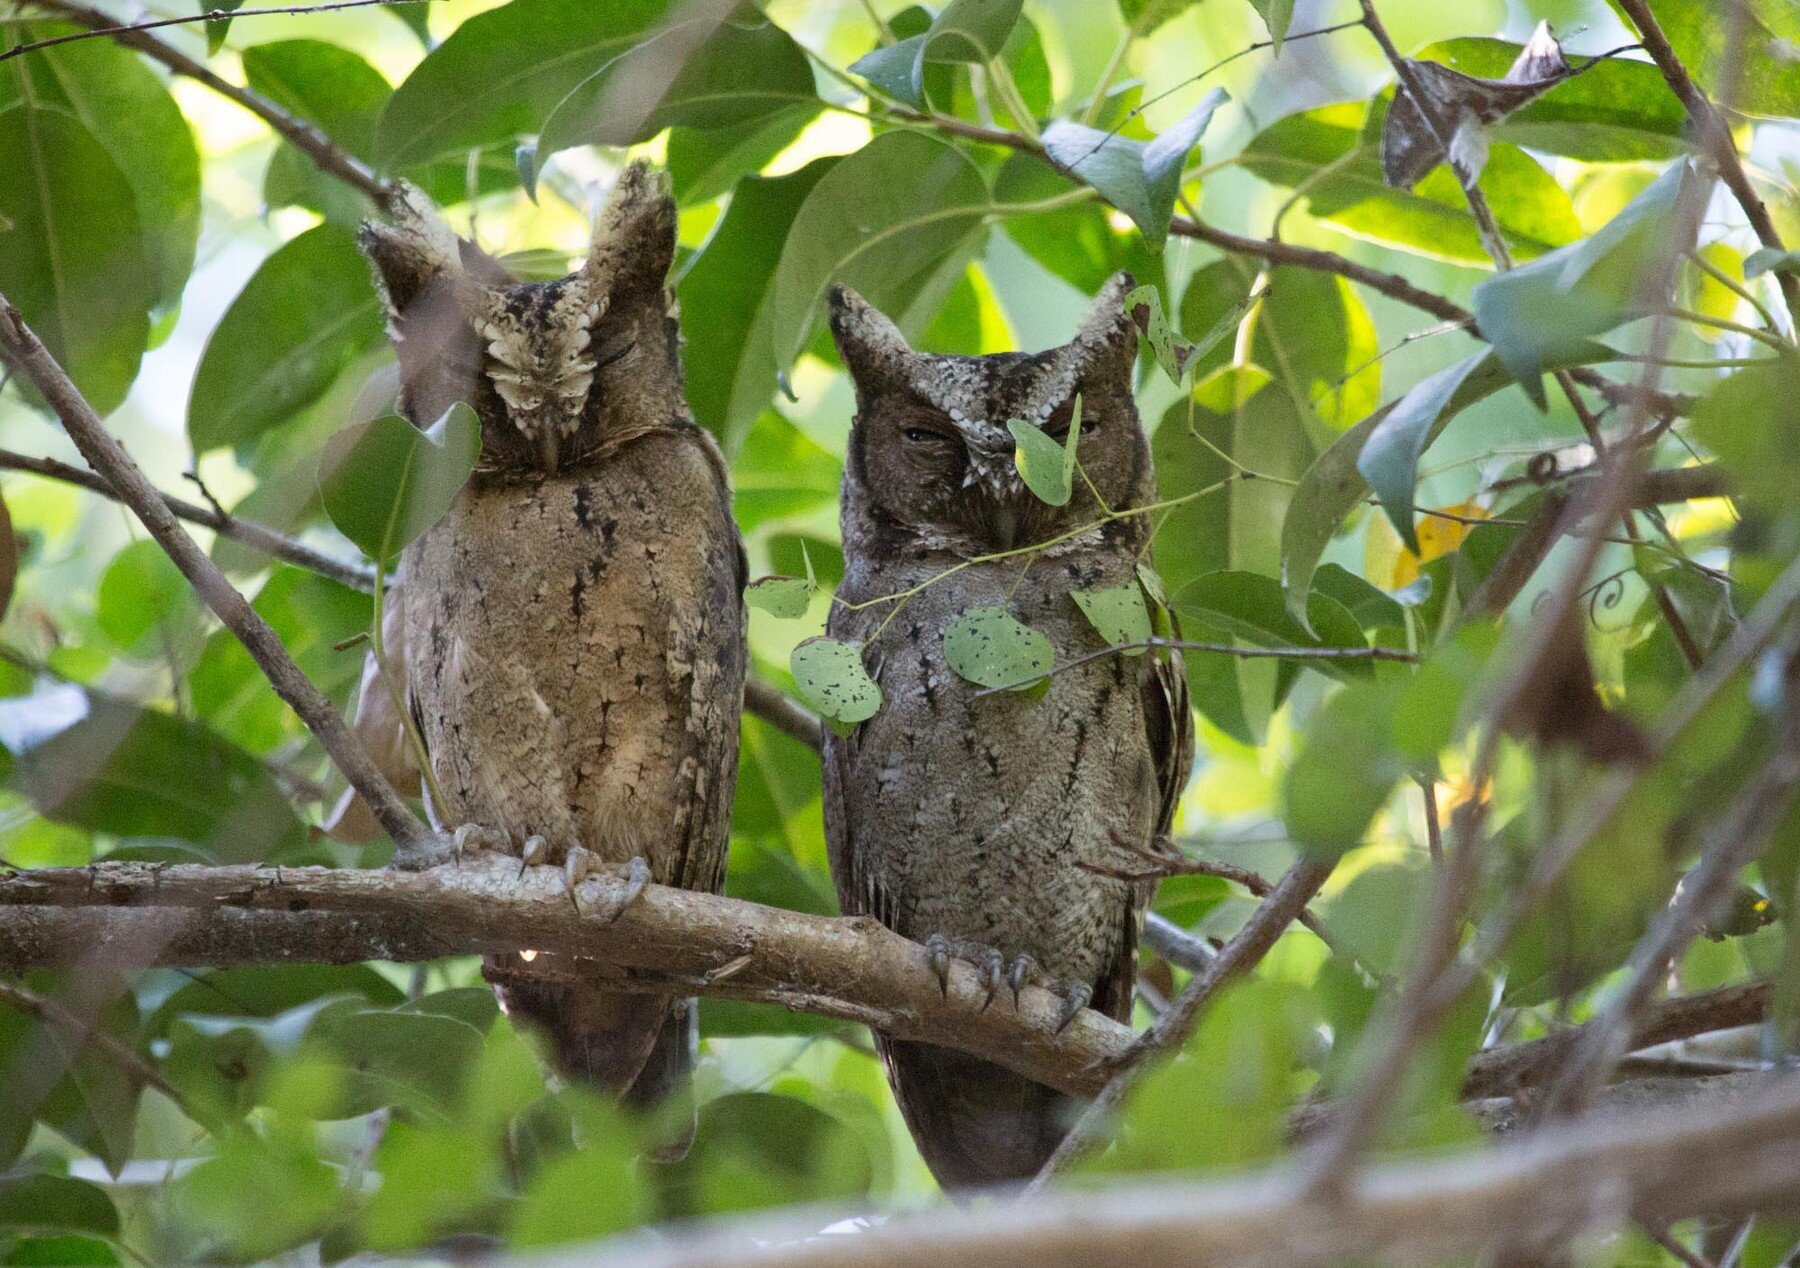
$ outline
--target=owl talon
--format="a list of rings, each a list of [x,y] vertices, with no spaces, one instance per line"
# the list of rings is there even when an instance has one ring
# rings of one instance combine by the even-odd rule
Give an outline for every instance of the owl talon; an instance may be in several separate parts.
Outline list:
[[[995,999],[1002,981],[1004,962],[1002,955],[997,949],[987,948],[982,954],[977,964],[978,980],[985,991],[981,1011],[985,1012]]]
[[[1062,1011],[1054,1033],[1060,1034],[1069,1026],[1077,1015],[1087,1006],[1092,996],[1092,987],[1085,983],[1075,983],[1065,987],[1062,992]]]
[[[1016,1010],[1019,1006],[1021,993],[1024,987],[1032,978],[1036,971],[1036,965],[1029,955],[1021,954],[1012,961],[1007,977]]]
[[[509,843],[504,834],[474,823],[464,823],[456,828],[452,838],[454,859],[459,866],[465,853],[472,849],[487,849],[505,852]]]
[[[652,880],[650,869],[646,859],[641,856],[635,856],[624,865],[625,888],[622,895],[607,917],[607,924],[615,923],[632,904],[638,900]]]
[[[548,854],[548,843],[546,838],[541,835],[531,835],[524,841],[520,854],[520,867],[517,879],[521,882],[528,867],[539,865],[545,862]]]
[[[947,999],[951,953],[948,939],[942,933],[931,935],[924,944],[928,955],[930,967],[939,984],[942,995]]]
[[[580,884],[593,870],[596,859],[596,855],[578,845],[570,847],[566,855],[564,867],[565,884],[572,905],[577,915],[581,914],[577,891]]]

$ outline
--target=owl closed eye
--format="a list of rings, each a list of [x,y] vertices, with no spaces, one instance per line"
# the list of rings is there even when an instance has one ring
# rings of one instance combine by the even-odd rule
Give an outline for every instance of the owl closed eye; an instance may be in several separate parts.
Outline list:
[[[971,557],[1036,544],[1149,498],[1150,459],[1131,392],[1138,338],[1121,302],[1134,283],[1122,273],[1101,290],[1072,342],[1044,352],[954,356],[915,352],[890,321],[847,288],[832,289],[832,333],[857,390],[847,473],[874,518],[917,542]],[[1051,507],[1026,489],[1014,462],[1013,419],[1037,426],[1060,444],[1066,442],[1078,397],[1082,403],[1077,455],[1083,473],[1067,506]]]

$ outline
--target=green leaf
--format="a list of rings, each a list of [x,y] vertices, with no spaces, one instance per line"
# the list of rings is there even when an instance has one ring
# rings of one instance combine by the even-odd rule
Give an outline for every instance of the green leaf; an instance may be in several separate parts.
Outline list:
[[[767,576],[753,581],[745,588],[744,599],[749,606],[765,611],[781,619],[798,619],[806,614],[812,596],[818,587],[805,577],[779,576]]]
[[[790,659],[790,668],[797,686],[807,703],[828,720],[851,725],[872,718],[882,704],[882,692],[863,666],[860,646],[825,637],[806,639],[795,647]]]
[[[875,307],[896,313],[921,299],[923,283],[982,226],[991,207],[987,186],[976,166],[957,147],[912,130],[883,133],[861,149],[841,159],[817,181],[792,222],[773,283],[770,340],[777,368],[785,369],[804,346],[825,288],[833,279],[855,288]]]
[[[316,1237],[342,1208],[347,1198],[340,1190],[338,1173],[318,1157],[308,1138],[304,1146],[288,1132],[266,1139],[246,1131],[231,1133],[216,1143],[214,1155],[170,1182],[165,1193],[184,1229],[207,1245],[229,1247],[231,1256],[247,1263],[267,1259]],[[254,1203],[244,1201],[247,1193],[258,1195]]]
[[[404,168],[431,158],[504,143],[537,130],[547,115],[576,85],[648,34],[666,11],[666,0],[614,0],[600,5],[587,0],[516,0],[465,20],[415,67],[387,104],[376,128],[375,159],[386,169]]]
[[[1471,374],[1490,361],[1492,354],[1485,350],[1473,354],[1418,383],[1401,398],[1369,434],[1357,459],[1357,469],[1368,482],[1409,550],[1422,554],[1414,526],[1413,500],[1419,458],[1438,427],[1443,414]]]
[[[1008,420],[1007,426],[1016,443],[1014,457],[1015,465],[1026,485],[1039,499],[1052,506],[1066,506],[1072,495],[1072,483],[1080,434],[1081,401],[1078,394],[1075,401],[1068,433],[1064,443],[1060,445],[1037,426],[1020,419]]]
[[[1566,156],[1587,163],[1665,160],[1685,152],[1686,112],[1652,63],[1615,57],[1568,79],[1488,128],[1494,137],[1536,151]],[[1416,55],[1422,60],[1439,61],[1466,75],[1487,79],[1502,79],[1523,47],[1510,41],[1473,37],[1453,39],[1427,46]]]
[[[716,435],[728,454],[736,453],[751,425],[775,396],[780,355],[772,343],[775,277],[790,228],[812,190],[839,160],[823,157],[792,173],[777,177],[749,176],[737,184],[725,216],[676,285],[683,329],[690,347],[710,349],[709,356],[687,358],[687,395],[696,419]]]
[[[1792,457],[1800,440],[1800,356],[1784,354],[1745,368],[1718,383],[1702,400],[1693,417],[1694,435],[1730,469],[1734,494],[1773,513],[1791,511],[1800,501],[1792,473]]]
[[[1754,252],[1745,259],[1743,268],[1745,279],[1753,279],[1770,272],[1800,275],[1800,251],[1781,251],[1770,248],[1763,248]]]
[[[1323,649],[1328,648],[1361,649],[1368,647],[1360,622],[1336,601],[1316,592],[1309,597],[1305,624],[1294,618],[1284,606],[1281,587],[1273,578],[1245,571],[1222,571],[1200,577],[1180,588],[1171,598],[1172,606],[1185,617],[1192,615],[1210,626],[1227,632],[1256,647]],[[1309,658],[1295,663],[1341,678],[1366,677],[1372,670],[1367,658],[1351,658],[1340,661]]]
[[[1784,0],[1753,0],[1743,42],[1734,52],[1731,48],[1732,37],[1711,0],[1655,0],[1654,13],[1672,47],[1699,84],[1715,84],[1726,71],[1727,55],[1736,78],[1732,95],[1732,110],[1774,118],[1790,118],[1800,114],[1800,62],[1791,57],[1791,48],[1800,35],[1791,6]],[[1633,29],[1615,0],[1607,0],[1629,29]]]
[[[1164,312],[1158,287],[1143,284],[1130,292],[1124,299],[1124,306],[1152,351],[1159,366],[1173,384],[1180,387],[1189,363],[1201,350],[1171,329]]]
[[[676,202],[685,207],[709,201],[727,192],[745,178],[752,178],[782,152],[819,113],[820,105],[816,102],[783,107],[764,117],[734,127],[714,129],[680,126],[671,128],[667,144],[667,168]],[[776,252],[770,251],[766,263],[772,265]],[[736,205],[727,208],[728,217]]]
[[[189,401],[187,421],[189,439],[196,452],[249,442],[289,421],[327,392],[350,359],[382,338],[383,318],[369,271],[348,230],[326,222],[289,241],[265,260],[224,314],[201,355]]]
[[[1148,143],[1066,120],[1053,123],[1041,137],[1046,154],[1057,165],[1098,190],[1102,197],[1131,217],[1150,244],[1158,250],[1165,241],[1186,160],[1227,95],[1216,88],[1171,128]]]
[[[253,45],[240,53],[247,86],[290,112],[313,123],[331,139],[357,157],[368,159],[373,151],[376,122],[393,89],[377,69],[350,50],[320,40],[296,39]],[[351,223],[369,210],[366,198],[320,171],[310,157],[285,142],[270,160],[263,182],[264,200],[271,206],[305,205],[343,223]]]
[[[14,759],[6,784],[47,818],[123,837],[171,837],[194,843],[220,862],[247,862],[277,856],[304,843],[307,833],[264,763],[196,722],[149,710],[70,684],[41,684],[31,695],[0,700],[0,742]]]
[[[1002,607],[980,607],[963,612],[945,629],[943,647],[946,662],[959,676],[982,687],[997,688],[1029,685],[1049,672],[1055,659],[1052,647],[1044,635],[1018,621]]]
[[[609,1129],[597,1134],[588,1129],[583,1132],[584,1148],[552,1160],[534,1175],[512,1216],[509,1243],[521,1248],[600,1239],[638,1225],[652,1209],[652,1198],[643,1166],[633,1164],[637,1147],[621,1124],[609,1124]]]
[[[873,1153],[885,1153],[888,1141],[885,1131],[871,1123],[858,1130],[862,1097],[876,1094],[865,1081],[856,1093],[820,1095],[798,1080],[784,1079],[774,1085],[789,1096],[763,1092],[731,1092],[701,1106],[693,1149],[684,1160],[668,1168],[666,1214],[679,1218],[786,1206],[809,1199],[866,1202],[877,1175]]]
[[[1294,0],[1250,0],[1251,5],[1262,17],[1268,30],[1272,46],[1272,56],[1278,56],[1290,28],[1294,9]]]
[[[1647,312],[1663,298],[1643,294],[1644,285],[1668,250],[1679,195],[1690,169],[1686,162],[1673,165],[1596,234],[1511,271],[1490,277],[1474,287],[1472,304],[1480,329],[1509,371],[1542,410],[1548,406],[1541,378],[1552,363],[1577,354],[1591,339]]]
[[[1378,333],[1364,303],[1345,279],[1307,269],[1283,267],[1271,273],[1252,330],[1251,355],[1289,392],[1302,416],[1312,415],[1334,433],[1344,430],[1380,405],[1382,376]],[[1242,261],[1228,261],[1230,267],[1243,269]]]
[[[472,409],[459,402],[423,433],[399,415],[389,415],[339,431],[327,442],[319,470],[319,484],[326,509],[336,527],[381,565],[387,565],[448,512],[472,472],[480,450],[480,424]]]
[[[200,162],[193,134],[166,86],[135,52],[110,40],[82,40],[40,49],[11,63],[12,76],[0,72],[0,113],[17,103],[66,111],[80,120],[110,156],[134,191],[145,259],[152,275],[155,305],[166,310],[178,304],[193,267],[200,225]],[[0,32],[0,48],[80,30],[69,24],[31,23]]]
[[[1203,331],[1196,343],[1190,369],[1196,382],[1230,362],[1234,349],[1233,335],[1256,301],[1250,291],[1255,272],[1233,259],[1222,259],[1201,267],[1191,277],[1183,294],[1179,312],[1179,325],[1183,332]]]
[[[326,1011],[307,1033],[307,1049],[314,1057],[341,1070],[340,1098],[328,1111],[330,1117],[347,1119],[387,1105],[440,1120],[449,1115],[460,1101],[465,1081],[481,1054],[483,1043],[481,1031],[454,1016],[397,1010]]]
[[[925,105],[925,63],[985,63],[1001,54],[1022,11],[1022,0],[952,0],[925,31],[875,49],[850,65],[849,70],[869,81],[877,90],[916,109]]]
[[[817,102],[811,66],[799,45],[778,26],[749,9],[725,21],[689,52],[697,22],[676,22],[630,49],[572,88],[544,120],[535,152],[539,168],[559,151],[580,144],[626,146],[646,141],[673,124],[714,131],[758,123],[792,107]],[[660,84],[661,95],[650,96]]]
[[[1354,102],[1315,109],[1286,117],[1254,136],[1242,154],[1243,167],[1267,182],[1302,192],[1309,213],[1361,236],[1422,255],[1461,263],[1489,263],[1458,180],[1443,164],[1409,192],[1390,188],[1383,177],[1378,151],[1379,119],[1371,119],[1367,103]],[[1479,183],[1517,256],[1528,260],[1580,237],[1581,229],[1569,197],[1545,169],[1514,145],[1494,144]]]
[[[101,578],[96,593],[96,621],[104,632],[123,651],[162,658],[173,650],[174,642],[198,611],[192,587],[157,542],[142,539],[125,547],[116,555]]]
[[[118,1213],[108,1193],[97,1185],[65,1176],[38,1173],[0,1177],[0,1227],[11,1233],[84,1233],[108,1239],[117,1237],[120,1225]]]
[[[1114,646],[1140,644],[1152,637],[1152,626],[1142,587],[1136,579],[1118,586],[1091,590],[1071,590],[1071,596],[1095,629],[1108,644]],[[1141,655],[1145,648],[1134,647],[1128,654]]]
[[[1146,284],[1157,285],[1164,275],[1163,257],[1148,248],[1141,234],[1115,229],[1104,204],[1094,199],[1046,211],[1031,211],[1007,217],[1001,222],[1005,233],[1039,264],[1086,295],[1098,292],[1113,275],[1124,270]],[[1069,192],[1069,178],[1034,153],[1015,152],[1004,162],[994,180],[994,196],[997,204],[1036,204]]]
[[[1302,749],[1289,770],[1282,789],[1283,816],[1293,840],[1315,858],[1333,860],[1360,843],[1406,769],[1390,743],[1394,697],[1389,682],[1356,683],[1329,700],[1310,722]]]
[[[0,224],[12,226],[0,238],[0,286],[96,410],[104,415],[121,404],[136,374],[147,340],[155,282],[134,188],[102,144],[75,116],[56,109],[17,105],[0,113]]]

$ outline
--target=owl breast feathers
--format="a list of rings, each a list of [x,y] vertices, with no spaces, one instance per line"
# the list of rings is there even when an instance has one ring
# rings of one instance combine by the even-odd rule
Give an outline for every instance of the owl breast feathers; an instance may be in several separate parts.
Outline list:
[[[832,330],[858,394],[841,505],[847,571],[829,632],[868,647],[866,659],[884,694],[882,711],[847,736],[826,737],[826,828],[841,903],[939,951],[971,959],[986,980],[1036,981],[1124,1021],[1132,1004],[1138,927],[1148,889],[1104,873],[1119,864],[1117,841],[1142,842],[1167,830],[1192,751],[1191,725],[1179,660],[1155,654],[1098,658],[1053,676],[1041,701],[1020,693],[978,694],[945,663],[944,631],[963,611],[1000,606],[1048,638],[1060,662],[1106,646],[1070,596],[1072,591],[1137,584],[1137,565],[1148,557],[1147,517],[1106,515],[1155,500],[1150,457],[1130,391],[1138,338],[1121,305],[1131,279],[1120,275],[1101,293],[1072,342],[1044,353],[959,357],[915,353],[888,320],[847,289],[832,294]],[[1065,1134],[1074,1108],[1069,1099],[1001,1068],[945,1048],[882,1040],[889,1078],[922,1154],[947,1188],[1031,1175]],[[1079,477],[1067,506],[1049,506],[1022,484],[1008,421],[1020,418],[1063,442],[1080,396]],[[881,597],[915,591],[896,615]]]

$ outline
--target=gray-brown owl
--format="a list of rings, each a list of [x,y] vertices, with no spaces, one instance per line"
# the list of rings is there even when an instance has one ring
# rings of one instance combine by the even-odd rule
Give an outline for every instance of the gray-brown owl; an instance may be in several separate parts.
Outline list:
[[[627,866],[634,879],[717,893],[724,875],[746,657],[743,554],[731,512],[727,473],[716,445],[692,420],[684,398],[678,333],[665,280],[675,248],[676,211],[665,182],[640,163],[625,169],[596,223],[586,262],[561,281],[521,284],[473,245],[455,238],[415,194],[390,226],[366,224],[359,237],[386,295],[400,371],[402,413],[422,426],[458,400],[471,404],[483,427],[477,471],[449,514],[406,551],[403,564],[405,675],[410,705],[444,801],[430,812],[445,830],[471,825],[530,862],[565,863],[573,880],[594,864]],[[697,1032],[693,1000],[603,989],[597,966],[574,958],[491,959],[485,969],[509,1015],[550,1038],[561,1070],[635,1100],[655,1101],[689,1068]]]
[[[1120,274],[1102,291],[1072,342],[1044,353],[963,357],[914,353],[889,320],[845,288],[831,292],[831,330],[857,390],[840,514],[847,571],[838,596],[853,605],[911,589],[958,565],[969,565],[916,593],[890,622],[890,605],[836,606],[828,628],[837,639],[869,643],[864,660],[885,696],[881,710],[846,737],[826,737],[825,814],[835,882],[846,914],[866,914],[930,948],[941,974],[952,954],[973,962],[990,992],[1035,980],[1063,993],[1069,1018],[1086,1003],[1120,1021],[1130,1016],[1144,888],[1088,868],[1119,865],[1117,840],[1142,843],[1167,830],[1192,751],[1191,721],[1179,662],[1157,654],[1104,656],[1053,677],[1042,700],[1012,691],[981,696],[945,664],[944,631],[966,609],[998,605],[1048,637],[1060,661],[1105,647],[1070,592],[1133,583],[1150,544],[1148,516],[1102,520],[1093,492],[1079,476],[1067,506],[1048,506],[1022,485],[1007,421],[1020,418],[1063,440],[1081,396],[1080,465],[1107,506],[1119,511],[1154,500],[1151,458],[1130,390],[1138,337],[1121,304],[1131,280]],[[1065,1134],[1077,1107],[1070,1098],[1000,1067],[943,1047],[880,1039],[890,1082],[924,1160],[947,1189],[1022,1178],[1036,1172]],[[1097,526],[1035,554],[969,564],[980,557],[1048,541],[1089,523]]]

